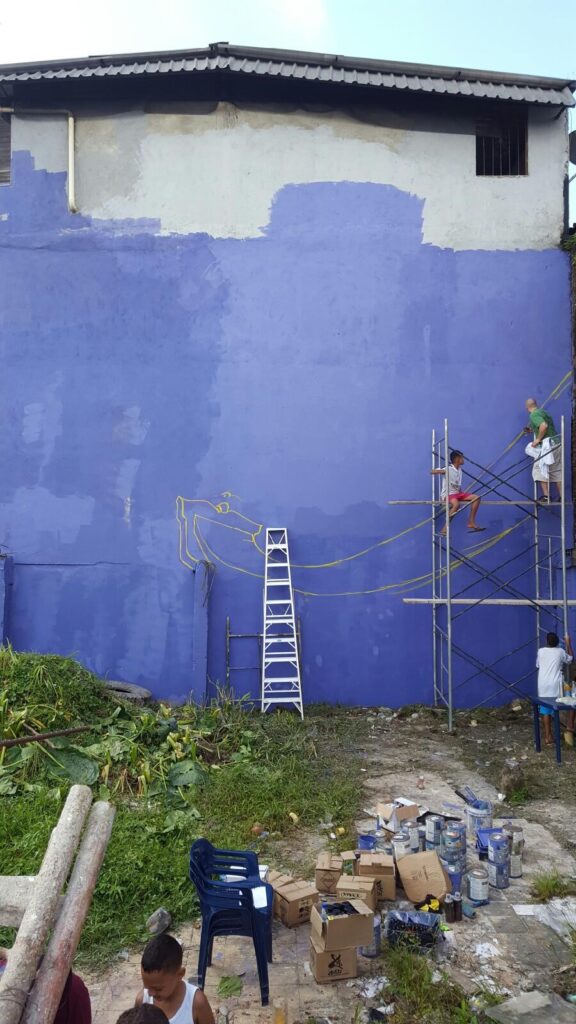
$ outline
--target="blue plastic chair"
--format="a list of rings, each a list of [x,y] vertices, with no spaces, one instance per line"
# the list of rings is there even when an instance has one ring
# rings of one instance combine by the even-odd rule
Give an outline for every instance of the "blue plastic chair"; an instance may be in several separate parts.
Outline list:
[[[217,849],[205,839],[198,839],[190,849],[189,876],[196,887],[200,902],[202,925],[198,964],[199,987],[204,988],[207,967],[212,963],[213,942],[215,937],[231,935],[248,936],[253,939],[260,986],[262,1006],[268,1005],[269,999],[268,963],[272,963],[272,924],[273,890],[271,886],[260,879],[257,855],[251,851],[234,851]],[[266,907],[259,909],[254,907],[252,890],[263,886],[266,891]],[[237,876],[237,881],[222,881],[221,875]]]

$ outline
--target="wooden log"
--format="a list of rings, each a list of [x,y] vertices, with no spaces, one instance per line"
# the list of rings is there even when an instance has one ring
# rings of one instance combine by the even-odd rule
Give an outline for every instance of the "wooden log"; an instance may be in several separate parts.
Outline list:
[[[59,915],[23,1014],[22,1024],[53,1024],[89,908],[111,833],[116,808],[101,800],[92,808]]]
[[[26,909],[4,972],[0,980],[0,1021],[4,1024],[20,1024],[22,1013],[43,952],[46,939],[53,926],[62,889],[68,874],[92,800],[92,792],[88,786],[75,785],[71,788],[57,824],[52,833]]]
[[[0,927],[18,928],[21,922],[31,897],[36,876],[0,876]]]
[[[39,742],[60,736],[67,736],[89,731],[91,727],[85,726],[82,726],[65,729],[57,730],[41,733],[32,732],[31,736],[4,739],[0,739],[0,748],[8,748],[33,742]]]
[[[36,876],[0,876],[0,927],[18,927],[31,897]]]

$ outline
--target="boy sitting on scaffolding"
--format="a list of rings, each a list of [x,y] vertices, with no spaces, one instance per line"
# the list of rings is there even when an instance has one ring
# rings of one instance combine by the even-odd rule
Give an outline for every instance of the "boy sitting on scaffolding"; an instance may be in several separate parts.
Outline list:
[[[462,470],[465,460],[461,451],[453,450],[450,455],[450,460],[448,468],[448,495],[450,508],[449,515],[450,519],[456,514],[462,505],[469,505],[468,529],[472,532],[483,532],[486,528],[476,525],[476,517],[481,501],[480,497],[462,489]],[[441,475],[443,479],[441,494],[442,502],[446,501],[446,470],[439,468],[431,471],[432,475]],[[440,535],[446,535],[446,524],[444,524]]]

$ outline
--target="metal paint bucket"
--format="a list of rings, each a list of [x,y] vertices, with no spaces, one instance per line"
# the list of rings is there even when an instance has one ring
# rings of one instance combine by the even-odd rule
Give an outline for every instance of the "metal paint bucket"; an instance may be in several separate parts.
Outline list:
[[[410,849],[412,853],[417,853],[420,849],[420,840],[419,827],[417,821],[413,820],[403,821],[402,831],[407,832],[410,840]]]
[[[504,889],[509,887],[509,862],[501,863],[497,863],[489,861],[488,866],[489,885],[498,889]]]
[[[523,830],[521,826],[506,824],[502,830],[509,840],[510,851],[511,855],[522,855],[525,843]]]
[[[392,839],[392,843],[395,860],[397,861],[411,853],[410,839],[407,831],[402,831],[395,834]]]
[[[480,867],[469,872],[467,878],[467,888],[468,898],[473,902],[482,903],[489,900],[489,880],[488,873],[485,869]]]
[[[510,861],[509,874],[510,878],[521,878],[523,873],[522,854],[512,854],[510,857]]]
[[[440,857],[440,862],[450,881],[452,894],[453,893],[461,891],[462,885],[463,872],[462,868],[459,864],[447,861]]]
[[[436,848],[440,846],[442,833],[444,829],[444,819],[437,815],[429,815],[426,819],[425,823],[426,831],[426,844],[427,848]]]
[[[491,828],[493,820],[492,806],[489,802],[483,801],[478,801],[479,806],[474,806],[468,805],[466,809],[467,815],[467,831],[470,838],[476,841],[476,833],[479,828]]]
[[[459,831],[450,827],[442,832],[441,837],[441,848],[440,857],[450,863],[456,864],[464,870],[466,863],[466,843],[465,836]]]
[[[508,836],[503,832],[497,832],[490,836],[488,840],[488,859],[490,863],[497,864],[505,864],[509,865],[510,855],[510,846]]]

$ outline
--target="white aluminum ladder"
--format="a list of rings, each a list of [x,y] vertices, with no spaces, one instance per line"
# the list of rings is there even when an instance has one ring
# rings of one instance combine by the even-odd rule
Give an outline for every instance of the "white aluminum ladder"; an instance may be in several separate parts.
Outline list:
[[[267,528],[266,536],[264,598],[264,619],[262,661],[262,690],[261,709],[263,713],[275,705],[293,705],[304,718],[298,645],[295,621],[294,605],[287,532],[286,528]]]

